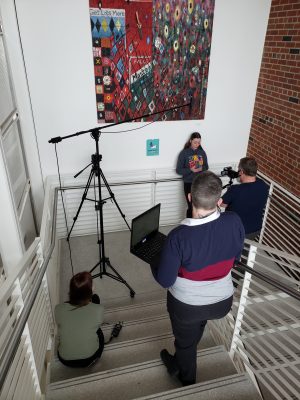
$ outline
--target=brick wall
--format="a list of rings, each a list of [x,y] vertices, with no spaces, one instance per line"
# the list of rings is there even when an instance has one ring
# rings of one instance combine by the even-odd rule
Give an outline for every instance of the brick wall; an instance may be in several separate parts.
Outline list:
[[[294,194],[300,197],[300,0],[272,0],[270,14],[264,48],[251,129],[248,146],[247,155],[255,157],[258,161],[260,170]]]

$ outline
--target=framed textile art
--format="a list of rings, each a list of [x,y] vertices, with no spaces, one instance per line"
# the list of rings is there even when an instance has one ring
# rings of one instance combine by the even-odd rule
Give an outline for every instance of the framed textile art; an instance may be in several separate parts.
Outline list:
[[[160,120],[204,119],[214,10],[214,0],[104,0],[100,1],[90,0],[90,15],[93,51],[97,114],[99,123],[107,122],[112,123],[124,121],[161,111]],[[140,120],[153,120],[156,116],[149,116]],[[173,108],[189,103],[188,107]],[[172,108],[167,112],[163,111]]]

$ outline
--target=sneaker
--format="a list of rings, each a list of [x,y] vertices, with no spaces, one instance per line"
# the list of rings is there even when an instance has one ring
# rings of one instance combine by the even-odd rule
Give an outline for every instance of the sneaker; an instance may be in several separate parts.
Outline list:
[[[175,357],[169,353],[166,349],[164,349],[160,352],[160,356],[163,363],[166,367],[169,374],[173,377],[178,377],[180,371],[177,365]]]
[[[189,381],[183,380],[179,374],[178,378],[181,383],[183,386],[187,386],[195,384],[196,382],[195,380]]]
[[[95,304],[100,304],[100,300],[99,296],[95,293],[92,295],[91,302]]]

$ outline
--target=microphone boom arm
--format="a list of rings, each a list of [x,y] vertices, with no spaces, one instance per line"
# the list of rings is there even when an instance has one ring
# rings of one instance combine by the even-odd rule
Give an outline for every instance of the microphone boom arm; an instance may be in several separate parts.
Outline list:
[[[110,127],[122,124],[151,116],[152,116],[170,111],[185,107],[191,105],[191,102],[179,106],[175,106],[168,109],[164,109],[164,110],[151,113],[137,117],[132,118],[127,120],[114,123],[106,125],[103,127],[97,127],[83,131],[80,131],[70,135],[60,137],[60,136],[52,138],[47,142],[49,143],[53,143],[53,144],[61,142],[62,140],[81,135],[87,133],[93,133],[93,132],[109,128]]]

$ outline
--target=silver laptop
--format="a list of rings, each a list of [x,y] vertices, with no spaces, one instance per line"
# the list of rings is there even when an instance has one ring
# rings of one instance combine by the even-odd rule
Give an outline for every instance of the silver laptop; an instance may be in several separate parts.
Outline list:
[[[130,252],[149,264],[151,264],[160,251],[161,251],[166,238],[166,235],[158,231],[159,227],[160,209],[161,204],[159,203],[150,209],[139,215],[132,220],[131,229],[131,233]]]

